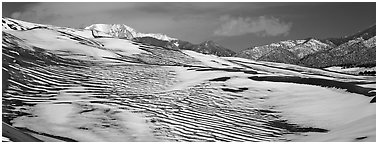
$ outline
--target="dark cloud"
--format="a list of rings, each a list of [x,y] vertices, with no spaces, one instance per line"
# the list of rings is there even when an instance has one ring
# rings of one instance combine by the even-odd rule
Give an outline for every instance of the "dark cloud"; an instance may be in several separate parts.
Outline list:
[[[2,12],[3,16],[8,16],[8,17],[12,15],[13,12],[19,11],[23,11],[27,8],[33,5],[39,4],[36,2],[2,2]]]

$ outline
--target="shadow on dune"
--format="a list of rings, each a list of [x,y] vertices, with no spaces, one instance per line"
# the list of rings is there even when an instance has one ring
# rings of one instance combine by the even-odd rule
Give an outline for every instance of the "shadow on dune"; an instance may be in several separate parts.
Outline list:
[[[247,78],[257,81],[261,81],[280,82],[294,83],[301,84],[305,84],[318,86],[331,88],[346,89],[346,91],[353,93],[361,94],[370,97],[374,96],[377,94],[375,92],[371,92],[371,91],[376,89],[372,88],[367,88],[355,85],[355,84],[350,83],[346,82],[342,82],[324,79],[316,78],[303,78],[299,77],[283,76],[252,76]]]

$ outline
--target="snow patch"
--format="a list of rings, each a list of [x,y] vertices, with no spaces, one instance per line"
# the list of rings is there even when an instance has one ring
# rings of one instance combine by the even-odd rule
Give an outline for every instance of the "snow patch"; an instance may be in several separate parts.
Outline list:
[[[57,124],[64,124],[68,122],[70,114],[73,112],[74,108],[72,105],[68,104],[53,104],[55,105],[49,104],[39,104],[37,107],[37,109],[39,109],[41,118],[42,117],[46,117],[44,118],[49,119],[50,122]]]
[[[23,116],[16,118],[12,121],[14,127],[24,127],[39,132],[68,138],[80,141],[159,141],[153,135],[146,118],[144,118],[142,114],[138,114],[117,108],[119,107],[103,104],[86,102],[89,100],[96,100],[89,94],[76,93],[75,95],[67,93],[69,91],[71,93],[76,90],[82,90],[86,88],[80,86],[76,86],[63,91],[57,96],[58,100],[50,103],[40,103],[35,106],[31,112],[35,116],[33,117]],[[92,110],[86,111],[80,105],[86,105],[86,107],[92,107]],[[64,104],[59,104],[63,102],[67,102]],[[107,127],[102,126],[107,124]]]
[[[105,38],[100,38],[96,40],[102,43],[106,49],[122,51],[122,55],[130,56],[134,54],[148,53],[150,53],[141,49],[139,49],[139,46],[133,44],[128,40],[121,39]],[[120,53],[119,51],[118,53]]]
[[[207,55],[193,51],[189,50],[182,50],[182,52],[200,61],[206,66],[218,68],[231,68],[235,67],[239,68],[243,68],[243,67],[234,63],[229,62],[221,58],[214,55]]]
[[[375,104],[369,104],[370,98],[359,94],[349,93],[344,90],[327,88],[316,86],[278,82],[255,81],[243,78],[235,78],[230,80],[226,81],[226,85],[249,87],[249,88],[259,90],[258,92],[263,93],[269,97],[266,104],[276,106],[276,109],[282,111],[284,118],[285,118],[295,123],[320,127],[333,130],[338,127],[368,116],[375,115]],[[266,89],[269,89],[273,92],[266,91]]]

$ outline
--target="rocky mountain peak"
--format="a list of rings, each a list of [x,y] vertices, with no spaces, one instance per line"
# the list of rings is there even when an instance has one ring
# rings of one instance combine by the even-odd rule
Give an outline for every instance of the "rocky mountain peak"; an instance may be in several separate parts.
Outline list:
[[[102,32],[110,35],[115,37],[122,38],[131,39],[135,37],[137,32],[132,28],[126,25],[122,24],[93,24],[85,28],[86,29]]]
[[[161,40],[166,41],[168,41],[177,40],[177,39],[169,37],[169,36],[163,34],[157,33],[144,33],[138,32],[134,29],[124,24],[94,24],[84,28],[87,29],[93,30],[105,33],[114,37],[123,38],[129,39],[130,40],[134,38],[141,37],[150,37]]]

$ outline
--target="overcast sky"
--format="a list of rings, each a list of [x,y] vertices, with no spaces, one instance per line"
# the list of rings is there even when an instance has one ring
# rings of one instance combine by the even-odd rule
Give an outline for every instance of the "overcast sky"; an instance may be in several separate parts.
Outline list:
[[[116,23],[125,24],[135,29],[140,32],[151,33],[162,33],[169,36],[194,43],[198,43],[208,40],[213,40],[230,49],[237,51],[251,47],[289,39],[302,39],[310,37],[324,38],[333,37],[339,37],[355,33],[368,27],[375,24],[376,19],[376,3],[370,3],[277,3],[259,3],[255,2],[241,3],[154,3],[147,2],[141,3],[104,3],[59,3],[55,2],[33,3],[16,3],[2,2],[3,16],[37,23],[73,27],[84,27],[96,23]]]

